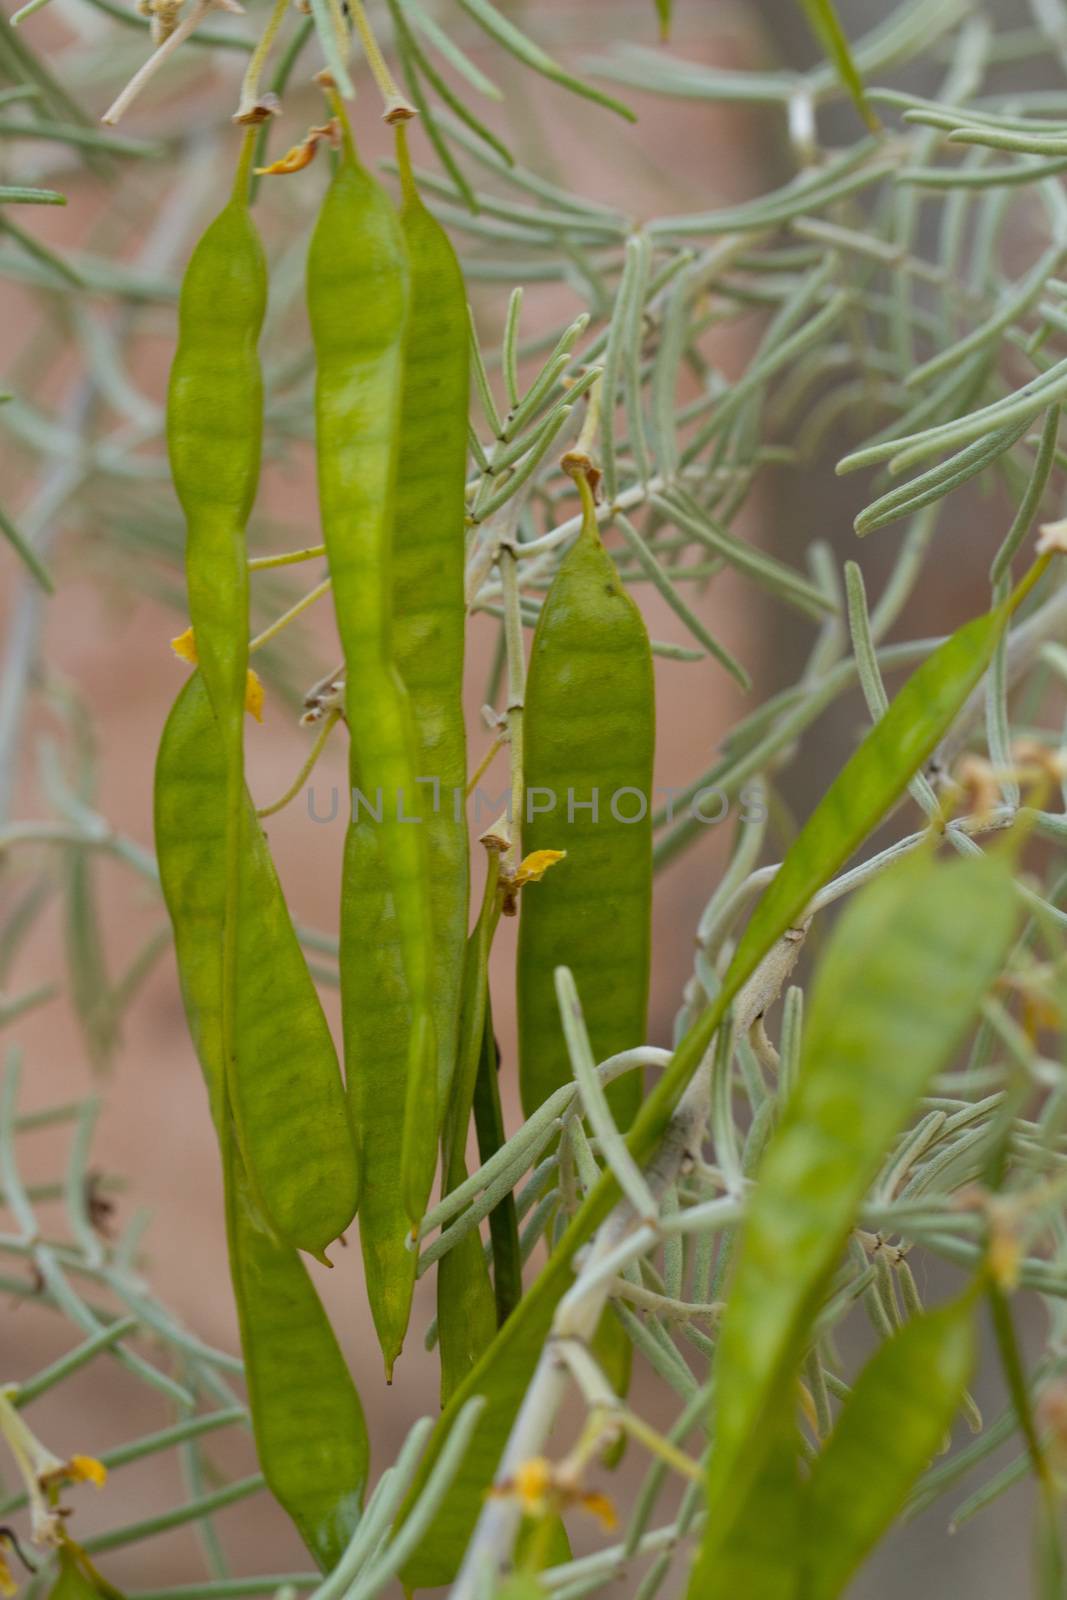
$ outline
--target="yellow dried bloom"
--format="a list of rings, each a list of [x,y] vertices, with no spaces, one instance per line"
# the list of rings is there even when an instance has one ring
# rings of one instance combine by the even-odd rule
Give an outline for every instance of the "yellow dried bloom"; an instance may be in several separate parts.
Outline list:
[[[180,659],[195,665],[198,661],[194,632],[191,626],[181,634],[171,640],[171,648]]]
[[[616,1509],[609,1497],[601,1493],[583,1490],[570,1472],[562,1471],[544,1457],[532,1457],[520,1465],[512,1478],[494,1487],[490,1492],[497,1497],[514,1497],[526,1516],[542,1518],[570,1507],[578,1507],[596,1517],[607,1530],[617,1527]]]
[[[514,1481],[514,1493],[526,1514],[535,1517],[545,1516],[549,1509],[549,1497],[552,1486],[552,1466],[544,1457],[536,1457],[524,1462],[517,1470]]]
[[[10,1540],[5,1535],[0,1535],[0,1596],[7,1598],[15,1595],[17,1591],[17,1584],[12,1573],[10,1565],[7,1559],[7,1553],[13,1548]]]
[[[254,670],[249,668],[247,673],[245,699],[245,709],[257,722],[262,723],[263,719],[264,691],[262,682]]]
[[[320,142],[325,138],[336,147],[339,141],[339,126],[334,118],[326,125],[310,128],[304,140],[268,166],[254,169],[257,176],[272,175],[288,175],[306,168],[315,156]]]
[[[261,680],[253,669],[249,668],[247,672],[245,696],[245,710],[258,722],[263,722],[264,690]],[[171,640],[171,647],[176,656],[192,665],[198,665],[198,655],[193,627],[189,627],[181,634]]]
[[[522,887],[526,882],[539,882],[547,870],[566,857],[566,851],[543,849],[531,853],[524,858],[517,869],[514,880],[515,888]]]
[[[69,1475],[72,1481],[82,1481],[92,1483],[95,1487],[102,1488],[107,1481],[107,1470],[103,1463],[93,1457],[76,1454],[71,1456],[68,1464],[70,1471]]]

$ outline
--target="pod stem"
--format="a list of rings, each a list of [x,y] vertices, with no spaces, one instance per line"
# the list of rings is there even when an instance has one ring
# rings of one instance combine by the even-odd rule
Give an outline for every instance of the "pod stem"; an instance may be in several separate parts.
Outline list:
[[[234,120],[240,123],[248,122],[258,126],[270,113],[260,116],[260,79],[275,38],[289,9],[289,0],[276,0],[265,29],[250,58],[242,82],[238,108]]]
[[[514,872],[521,857],[521,843],[525,801],[524,766],[524,707],[526,683],[526,665],[518,580],[516,551],[504,540],[499,550],[499,564],[504,606],[504,627],[507,665],[507,701],[506,710],[511,788],[510,839],[503,864],[508,871]]]
[[[1006,604],[1008,615],[1013,614],[1036,585],[1050,564],[1057,551],[1050,549],[1040,555],[1009,595]]]
[[[588,474],[584,472],[574,475],[580,498],[582,515],[582,525],[579,537],[599,541],[599,532],[596,513],[596,504],[592,485]]]
[[[350,121],[340,93],[332,83],[326,90],[326,97],[332,114],[336,119],[341,131],[343,149],[345,157],[354,165],[359,165],[359,158]]]
[[[249,641],[249,654],[254,653],[264,646],[315,602],[331,589],[331,579],[327,577],[296,601],[292,606],[265,629]]]
[[[376,39],[362,0],[349,0],[349,11],[358,32],[366,59],[384,103],[383,121],[399,124],[414,117],[418,114],[400,91]]]
[[[279,799],[271,804],[256,810],[257,817],[261,819],[275,815],[289,804],[309,777],[317,762],[335,725],[341,717],[340,709],[335,709],[326,716],[322,727],[296,777]]]
[[[597,378],[588,389],[586,414],[577,440],[572,448],[565,452],[560,461],[561,468],[572,477],[578,489],[581,504],[582,524],[579,537],[600,540],[595,496],[601,475],[593,457],[593,447],[599,431],[602,399],[602,378]]]
[[[411,164],[404,123],[401,119],[395,123],[395,148],[402,193],[406,203],[419,203],[420,199]]]
[[[246,206],[249,202],[253,160],[257,141],[257,129],[251,126],[245,130],[237,166],[232,193],[232,199],[235,203]]]

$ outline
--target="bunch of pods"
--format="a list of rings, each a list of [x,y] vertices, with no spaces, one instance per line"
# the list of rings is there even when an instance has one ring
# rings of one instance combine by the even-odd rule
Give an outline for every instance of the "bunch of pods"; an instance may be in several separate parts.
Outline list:
[[[156,835],[161,879],[174,930],[183,997],[221,1148],[229,1249],[258,1452],[267,1481],[324,1569],[334,1565],[358,1519],[368,1467],[367,1435],[358,1393],[300,1253],[322,1260],[357,1212],[367,1294],[389,1376],[408,1326],[418,1256],[412,1244],[440,1165],[445,1190],[464,1180],[467,1131],[473,1113],[482,1144],[501,1138],[496,1052],[487,990],[487,954],[508,891],[507,874],[492,853],[481,911],[470,935],[467,820],[450,798],[468,783],[462,696],[469,324],[461,271],[446,235],[418,198],[401,125],[397,128],[401,209],[360,162],[340,106],[341,144],[310,244],[306,290],[316,362],[317,475],[323,535],[342,650],[352,789],[362,798],[347,825],[340,900],[340,965],[345,1079],[245,781],[243,747],[249,633],[246,525],[259,486],[263,389],[257,349],[268,290],[265,257],[248,208],[252,139],[247,139],[232,198],[198,243],[186,272],[167,413],[173,480],[186,517],[189,608],[198,669],[179,695],[164,728],[156,770]],[[534,637],[526,706],[526,785],[559,795],[563,804],[528,828],[527,847],[566,852],[555,871],[523,897],[518,976],[522,1100],[529,1112],[571,1074],[553,986],[557,965],[573,968],[597,1058],[644,1042],[648,991],[651,843],[647,812],[654,739],[652,668],[646,629],[601,541],[591,490],[582,478],[583,531],[558,571]],[[439,1342],[446,1399],[466,1376],[523,1292],[517,1233],[506,1207],[493,1220],[492,1274],[477,1229],[442,1259],[439,1274]],[[587,803],[629,789],[646,807],[637,823]],[[613,1090],[615,1116],[625,1126],[640,1101],[633,1073]]]

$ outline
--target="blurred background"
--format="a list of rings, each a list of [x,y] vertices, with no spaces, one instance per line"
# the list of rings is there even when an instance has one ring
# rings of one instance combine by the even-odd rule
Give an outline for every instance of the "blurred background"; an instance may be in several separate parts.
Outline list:
[[[184,1020],[163,910],[151,878],[153,757],[161,725],[186,671],[168,644],[185,627],[181,520],[158,443],[180,276],[192,244],[228,189],[238,135],[228,122],[246,58],[237,50],[180,50],[121,121],[112,149],[20,138],[0,143],[6,180],[60,188],[69,204],[17,213],[39,253],[9,231],[0,238],[0,333],[9,401],[0,413],[1,503],[49,561],[57,593],[47,600],[0,543],[0,927],[26,931],[4,943],[3,994],[44,994],[9,1025],[23,1059],[22,1113],[99,1095],[91,1162],[112,1230],[148,1216],[139,1256],[146,1279],[190,1330],[222,1350],[236,1350],[215,1140]],[[636,219],[732,204],[784,181],[779,123],[763,107],[668,99],[626,87],[640,120],[631,127],[520,69],[447,7],[436,11],[505,91],[485,112],[529,168]],[[325,176],[324,160],[294,178],[266,180],[257,213],[272,259],[272,311],[264,346],[270,397],[266,469],[249,536],[255,555],[317,541],[317,512],[306,409],[307,339],[299,273]],[[860,1596],[966,1594],[971,1600],[1022,1592],[1030,1537],[1028,1493],[1018,1490],[950,1539],[941,1506],[889,1545],[854,1590]],[[55,0],[20,29],[89,131],[148,52],[145,32],[123,1]],[[436,1408],[436,1374],[418,1339],[434,1308],[425,1282],[392,1390],[387,1389],[361,1289],[356,1240],[318,1280],[361,1388],[380,1469],[414,1418]],[[293,780],[310,742],[298,721],[303,692],[339,659],[328,601],[317,604],[259,658],[268,693],[263,724],[248,728],[249,781],[263,805]],[[678,0],[671,51],[719,67],[809,66],[819,55],[796,5],[782,0]],[[667,1045],[692,963],[693,929],[730,848],[735,812],[657,878],[651,1042]],[[754,544],[796,562],[814,535],[852,556],[856,480],[835,481],[826,462],[841,453],[832,437],[821,459],[787,480],[765,475],[739,524]],[[658,785],[679,787],[704,766],[749,702],[713,662],[658,660]],[[113,1363],[99,1361],[34,1409],[35,1424],[56,1450],[95,1453],[166,1421],[166,1406]],[[810,643],[811,625],[728,573],[690,601],[700,616],[752,672],[755,697],[794,679]],[[333,936],[343,819],[315,824],[301,799],[269,822],[269,837],[295,917],[307,928]],[[543,0],[504,8],[576,69],[621,41],[656,44],[652,0]],[[985,561],[999,527],[977,526],[970,500],[945,517],[941,564],[914,597],[905,622],[910,636],[942,631],[986,604]],[[0,1379],[17,1380],[70,1347],[65,1322],[35,1304],[31,1272],[0,1292]],[[216,1527],[237,1571],[296,1571],[308,1563],[284,1518],[262,1495],[219,1514]],[[180,1464],[170,1456],[116,1473],[104,1495],[78,1490],[76,1528],[84,1533],[151,1514],[176,1498]],[[845,696],[818,724],[779,788],[791,811],[804,816],[864,723],[860,700]],[[203,1571],[192,1531],[182,1527],[109,1557],[108,1576],[131,1591],[191,1582]],[[486,242],[459,229],[482,346],[498,346],[511,283],[478,268]],[[482,717],[498,626],[479,615],[469,631],[468,703],[472,767],[491,742]],[[494,949],[494,1001],[511,1127],[516,1115],[510,925]],[[271,141],[277,154],[320,118],[314,41],[294,77]],[[554,328],[582,305],[568,282],[532,280],[525,287],[523,334]],[[72,1132],[63,1124],[20,1139],[24,1178],[46,1185],[62,1167]],[[257,629],[287,608],[319,574],[305,567],[256,582]],[[764,322],[759,308],[716,335],[716,361],[727,375],[741,371]],[[208,1488],[253,1470],[248,1443],[230,1431],[207,1451]],[[361,71],[355,120],[366,160],[389,156],[371,82]],[[344,779],[344,748],[335,740],[313,779],[321,810]],[[652,636],[682,644],[686,635],[659,595],[641,594]],[[883,0],[855,0],[840,9],[851,35],[881,19]],[[89,820],[105,832],[95,852],[66,848],[62,830]],[[822,138],[854,137],[854,112],[843,102],[826,110]],[[881,553],[864,548],[868,588],[878,589]],[[657,1415],[656,1382],[637,1368],[649,1416]],[[325,1004],[337,1022],[328,951],[322,952]],[[38,841],[19,826],[46,817],[55,825]],[[1027,22],[1028,6],[1005,1],[997,14]],[[484,785],[500,793],[506,768],[498,758]],[[433,154],[416,128],[416,161],[433,166]],[[235,32],[236,20],[214,14],[211,29]],[[0,42],[0,66],[10,66],[11,29]],[[73,265],[82,287],[63,281],[63,264]]]

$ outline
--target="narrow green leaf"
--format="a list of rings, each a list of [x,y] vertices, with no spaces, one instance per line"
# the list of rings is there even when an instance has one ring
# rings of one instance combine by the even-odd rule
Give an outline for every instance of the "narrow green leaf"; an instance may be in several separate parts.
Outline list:
[[[35,51],[28,46],[5,13],[0,13],[0,62],[7,76],[22,84],[32,84],[36,86],[42,102],[46,104],[54,117],[69,123],[90,127],[89,118],[48,69]],[[98,155],[95,160],[91,152],[87,160],[99,171],[107,169]]]
[[[497,44],[534,71],[576,94],[609,109],[629,121],[636,121],[636,115],[627,106],[569,74],[555,60],[503,15],[487,0],[459,0],[460,5]]]
[[[0,185],[0,204],[9,203],[43,204],[48,205],[67,205],[67,197],[57,191],[18,185]]]
[[[309,0],[311,15],[327,67],[334,79],[338,92],[346,99],[354,99],[355,92],[347,67],[343,45],[335,21],[335,13],[328,0]]]
[[[418,46],[405,22],[396,0],[387,0],[396,32],[396,47],[407,90],[422,120],[423,127],[443,167],[451,178],[465,204],[472,214],[477,214],[479,207],[473,191],[464,173],[458,165],[440,128],[438,116],[430,104],[424,91],[420,75]]]
[[[77,276],[83,294],[112,295],[135,302],[168,304],[178,300],[178,287],[173,281],[140,273],[135,269],[82,252],[70,251],[65,258],[69,271]],[[65,289],[65,284],[56,283],[54,264],[28,258],[21,250],[0,250],[0,274],[4,277],[56,290]],[[4,231],[11,232],[9,223]]]
[[[13,547],[16,553],[43,590],[50,594],[54,593],[54,586],[50,573],[35,551],[4,511],[0,507],[0,531]]]
[[[990,1281],[987,1293],[997,1350],[1018,1426],[1026,1445],[1026,1456],[1040,1492],[1040,1507],[1037,1534],[1037,1569],[1043,1576],[1041,1595],[1056,1596],[1063,1593],[1064,1555],[1060,1524],[1060,1492],[1039,1434],[1009,1300],[1002,1287],[995,1281]]]
[[[11,23],[13,27],[17,27],[24,21],[48,4],[51,0],[27,0],[11,17]]]
[[[21,138],[52,141],[92,150],[105,150],[111,154],[155,158],[164,154],[164,146],[146,141],[115,136],[109,132],[67,123],[35,122],[3,117],[0,121],[0,138]]]
[[[451,38],[447,32],[428,14],[418,0],[408,0],[405,9],[413,25],[468,84],[479,93],[492,100],[499,102],[504,100],[504,93]]]
[[[946,496],[997,460],[1016,443],[1031,426],[1031,419],[1027,417],[1004,428],[991,431],[935,467],[883,494],[860,512],[854,520],[855,531],[861,537],[892,522],[911,515]]]
[[[840,81],[851,97],[865,123],[872,131],[877,130],[880,124],[867,99],[862,79],[853,59],[847,37],[841,25],[832,0],[800,0],[811,27],[837,72]]]
[[[65,258],[49,248],[5,215],[0,220],[0,226],[20,247],[71,287],[79,290],[87,287],[86,282],[78,272]]]
[[[105,959],[98,904],[95,863],[90,852],[74,845],[65,850],[64,895],[64,940],[70,983],[71,999],[93,1071],[103,1073],[110,1067],[119,1035],[119,1019]]]
[[[655,6],[659,24],[660,41],[664,43],[669,42],[672,17],[672,0],[655,0]]]
[[[442,100],[466,127],[510,165],[513,159],[506,145],[474,115],[461,97],[454,93],[422,49],[414,35],[407,25],[406,17],[397,0],[387,0],[397,34],[398,44]],[[459,185],[471,209],[476,212],[478,208],[464,176],[459,172]],[[454,178],[458,171],[450,157],[447,165]]]
[[[671,1064],[644,1103],[626,1142],[637,1161],[644,1162],[655,1148],[684,1089],[702,1059],[727,1008],[768,950],[800,917],[811,898],[865,839],[938,743],[986,669],[1006,616],[1000,609],[972,621],[949,638],[916,671],[846,765],[794,843],[748,927],[716,999],[680,1041]],[[411,1588],[451,1583],[492,1479],[514,1417],[543,1348],[558,1302],[570,1284],[573,1257],[618,1200],[618,1186],[607,1172],[575,1214],[541,1274],[441,1416],[416,1483],[401,1515],[409,1509],[467,1397],[481,1393],[488,1402],[447,1502],[403,1577]]]
[[[739,1519],[760,1514],[750,1495],[761,1468],[768,1426],[786,1399],[806,1344],[807,1333],[867,1189],[891,1144],[932,1075],[946,1064],[1003,961],[1017,922],[1016,900],[1008,861],[1000,854],[940,862],[925,854],[908,859],[860,892],[835,927],[816,978],[798,1078],[779,1127],[767,1148],[748,1209],[719,1340],[716,1367],[716,1439],[709,1469],[709,1530],[690,1593],[712,1595],[720,1545]]]
[[[973,1296],[968,1294],[942,1309],[916,1317],[877,1351],[860,1375],[809,1481],[802,1520],[801,1600],[834,1600],[895,1519],[916,1479],[937,1452],[960,1405],[974,1361]]]
[[[916,670],[825,795],[787,855],[745,931],[734,959],[734,966],[751,968],[753,951],[763,951],[801,915],[815,890],[843,866],[859,843],[868,836],[910,778],[922,766],[940,739],[934,728],[947,729],[987,667],[1005,621],[1005,613],[999,609],[972,620],[952,635]]]

